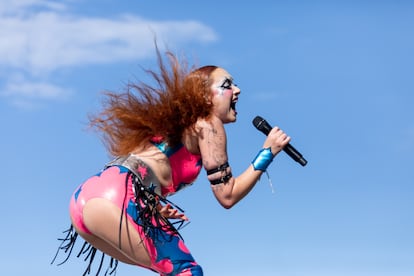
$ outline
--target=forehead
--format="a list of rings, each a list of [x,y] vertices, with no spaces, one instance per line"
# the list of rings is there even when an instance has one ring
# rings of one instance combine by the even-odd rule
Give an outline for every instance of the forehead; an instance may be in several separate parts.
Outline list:
[[[223,81],[225,79],[231,79],[232,81],[232,77],[225,69],[218,67],[220,68],[216,68],[211,74],[211,78],[213,81],[214,82]]]

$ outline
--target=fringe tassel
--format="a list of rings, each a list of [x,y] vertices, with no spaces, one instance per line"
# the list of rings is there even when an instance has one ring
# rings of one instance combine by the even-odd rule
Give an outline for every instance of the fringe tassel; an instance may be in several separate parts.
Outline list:
[[[78,233],[74,229],[72,224],[69,229],[66,230],[62,233],[66,233],[66,236],[57,240],[62,241],[51,263],[52,265],[56,260],[61,249],[65,254],[67,254],[66,258],[61,262],[57,264],[59,266],[66,262],[69,258],[74,248],[76,241],[78,237]],[[92,274],[91,273],[94,259],[97,252],[97,249],[85,241],[82,246],[77,256],[79,259],[82,255],[86,255],[84,260],[89,262],[87,267],[83,274],[83,276]],[[116,275],[116,269],[119,261],[111,257],[107,268],[104,275]],[[98,276],[102,269],[105,257],[104,252],[102,254],[98,269],[95,275]]]
[[[165,218],[157,211],[156,207],[158,203],[169,204],[184,214],[184,210],[164,197],[157,194],[149,188],[143,185],[138,177],[131,173],[132,182],[135,188],[135,196],[137,200],[135,203],[137,210],[137,217],[134,219],[137,224],[143,227],[145,235],[150,236],[154,241],[171,240],[175,234],[182,240],[184,240],[178,231],[188,224],[184,220],[180,219],[173,221]],[[166,233],[170,233],[170,235],[166,235]],[[159,239],[161,235],[163,239]]]

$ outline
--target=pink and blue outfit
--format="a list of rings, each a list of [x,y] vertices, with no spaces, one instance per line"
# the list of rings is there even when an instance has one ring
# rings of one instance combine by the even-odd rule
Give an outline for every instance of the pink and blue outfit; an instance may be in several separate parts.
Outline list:
[[[132,154],[117,158],[106,165],[104,170],[87,180],[75,190],[70,202],[70,213],[73,224],[86,233],[90,233],[83,220],[83,208],[87,201],[94,198],[106,198],[121,208],[122,214],[121,219],[126,216],[140,236],[151,258],[151,267],[147,267],[163,276],[172,276],[176,275],[185,276],[203,276],[202,269],[196,262],[185,245],[178,231],[183,224],[182,220],[174,221],[164,218],[157,210],[157,204],[172,203],[165,198],[175,193],[183,188],[192,184],[200,173],[202,164],[200,155],[190,153],[183,144],[171,149],[162,139],[154,139],[150,141],[156,146],[168,157],[172,171],[172,180],[168,187],[162,187],[150,167],[137,156]],[[84,255],[89,264],[83,275],[90,274],[93,260],[98,250],[85,241],[77,257]],[[67,260],[74,247],[75,241],[78,235],[71,226],[59,248],[69,254],[63,262]],[[104,275],[114,274],[118,261],[112,258]],[[103,253],[96,274],[100,273],[105,255]]]

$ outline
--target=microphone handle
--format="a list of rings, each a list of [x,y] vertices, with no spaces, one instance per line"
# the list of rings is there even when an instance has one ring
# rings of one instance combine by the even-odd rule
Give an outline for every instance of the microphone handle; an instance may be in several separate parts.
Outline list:
[[[283,151],[287,154],[294,160],[303,166],[304,166],[308,163],[307,162],[299,152],[289,143],[283,149]]]
[[[304,166],[307,164],[307,160],[304,159],[301,153],[294,148],[289,142],[283,149],[283,151],[287,154],[295,161]],[[266,136],[269,134],[272,129],[272,128],[268,122],[264,119],[259,116],[257,116],[253,121],[253,125]]]

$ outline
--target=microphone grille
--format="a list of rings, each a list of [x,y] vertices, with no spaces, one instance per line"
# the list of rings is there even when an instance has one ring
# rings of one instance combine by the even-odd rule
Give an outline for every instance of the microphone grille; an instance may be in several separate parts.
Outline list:
[[[264,120],[262,117],[258,116],[256,116],[253,120],[252,122],[255,127],[258,128]]]

